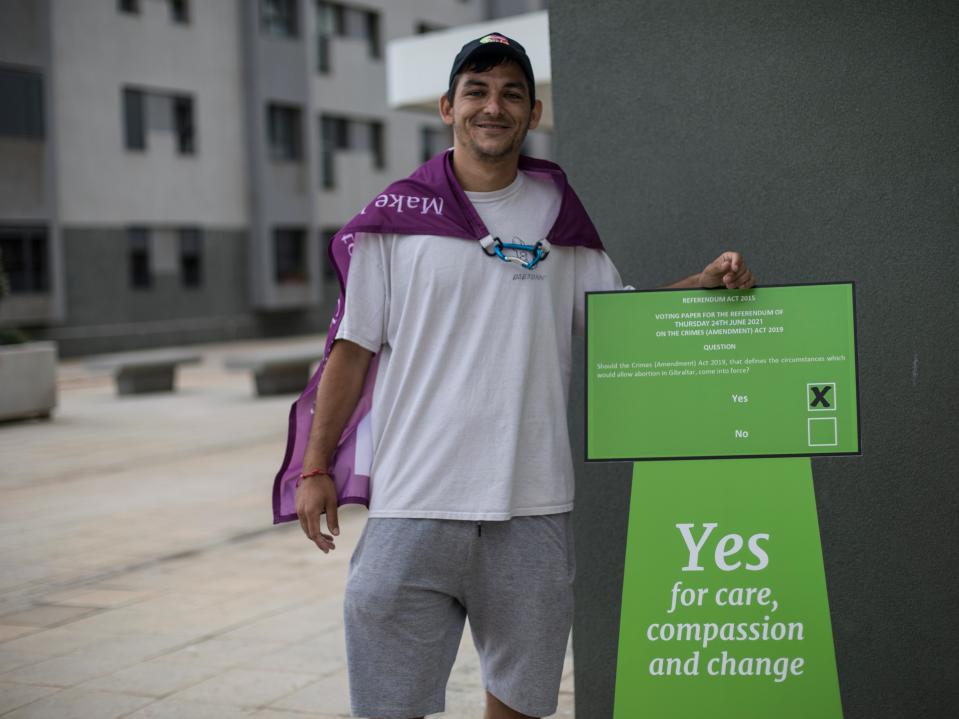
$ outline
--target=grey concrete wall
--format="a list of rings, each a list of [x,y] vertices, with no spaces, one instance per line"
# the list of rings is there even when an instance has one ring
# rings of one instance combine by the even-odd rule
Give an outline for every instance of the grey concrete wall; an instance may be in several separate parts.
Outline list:
[[[62,221],[65,225],[157,224],[172,221],[207,225],[240,226],[248,221],[241,55],[237,2],[191,2],[189,25],[170,22],[168,2],[140,2],[141,14],[121,13],[114,1],[90,2],[52,1],[53,66],[57,69],[52,82],[58,106],[48,129],[58,143],[57,177]],[[124,85],[193,96],[196,154],[179,156],[172,133],[150,133],[146,151],[132,151],[125,148],[121,95]]]
[[[38,67],[43,66],[46,62],[46,31],[44,25],[46,18],[42,4],[32,0],[3,0],[0,4],[0,63],[7,63]]]
[[[202,242],[203,281],[198,288],[181,287],[175,267],[168,270],[161,267],[155,272],[153,287],[131,289],[129,281],[126,231],[122,228],[73,228],[66,226],[63,232],[66,261],[71,270],[67,282],[68,316],[71,324],[101,324],[126,321],[137,322],[205,316],[230,315],[246,311],[249,306],[243,281],[245,269],[245,253],[244,232],[205,230]],[[156,250],[152,259],[157,263]]]
[[[177,272],[158,271],[151,288],[133,289],[129,285],[126,230],[118,227],[84,228],[67,228],[63,232],[65,260],[70,267],[66,289],[67,311],[66,325],[31,330],[33,337],[58,340],[61,356],[66,356],[198,342],[320,332],[325,330],[331,313],[331,307],[319,307],[307,312],[260,314],[252,308],[246,281],[247,263],[245,230],[205,229],[202,243],[203,281],[198,288],[181,287]]]
[[[251,265],[249,275],[255,304],[264,309],[308,307],[319,295],[319,283],[314,273],[307,284],[279,286],[274,282],[273,228],[277,226],[295,226],[305,229],[307,238],[307,263],[309,268],[319,267],[311,209],[317,179],[311,169],[311,159],[315,154],[315,140],[311,125],[311,100],[308,90],[309,60],[312,49],[312,15],[306,11],[311,3],[298,0],[298,33],[296,37],[276,37],[263,32],[260,25],[260,3],[255,0],[245,0],[241,3],[244,56],[245,107],[248,119],[247,141],[251,173],[249,186],[252,214],[250,244]],[[271,103],[294,105],[300,109],[301,158],[295,161],[274,162],[270,157],[268,135],[267,106]]]
[[[41,221],[45,223],[48,219],[49,205],[46,195],[47,178],[46,173],[46,143],[41,140],[1,137],[0,142],[0,216],[0,221]]]
[[[846,718],[953,717],[957,698],[957,622],[956,467],[959,462],[959,412],[954,308],[959,300],[953,269],[959,222],[959,12],[953,2],[659,2],[558,0],[550,4],[557,149],[625,279],[638,287],[653,287],[698,270],[722,249],[741,248],[766,284],[854,279],[857,283],[861,378],[863,457],[814,460],[813,467],[841,690]],[[575,639],[577,718],[610,717],[630,467],[625,465],[579,466],[577,499],[578,575]],[[574,388],[571,414],[574,436],[582,435],[582,385]]]

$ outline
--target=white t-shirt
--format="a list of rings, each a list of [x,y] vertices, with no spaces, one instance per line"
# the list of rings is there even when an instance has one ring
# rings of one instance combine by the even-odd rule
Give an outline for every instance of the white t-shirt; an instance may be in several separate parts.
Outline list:
[[[561,513],[573,507],[573,471],[566,418],[572,333],[583,333],[585,291],[623,289],[619,274],[606,253],[581,247],[553,247],[548,257],[531,270],[486,255],[477,242],[433,236],[362,234],[356,238],[349,273],[345,313],[336,338],[350,340],[380,355],[372,408],[371,517],[407,517],[502,521],[513,516]],[[533,245],[545,236],[558,215],[561,195],[552,182],[520,173],[509,187],[490,193],[467,193],[490,232],[504,242]]]

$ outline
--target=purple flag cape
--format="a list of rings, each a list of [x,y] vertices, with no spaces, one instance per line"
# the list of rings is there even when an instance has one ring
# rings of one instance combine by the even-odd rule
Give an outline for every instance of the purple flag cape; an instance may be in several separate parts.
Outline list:
[[[378,233],[412,235],[432,235],[478,241],[490,234],[456,179],[452,168],[452,150],[447,150],[431,159],[406,178],[392,184],[372,201],[331,239],[328,252],[340,284],[340,293],[328,333],[323,357],[317,370],[290,409],[287,448],[273,487],[274,524],[295,519],[295,485],[303,467],[303,460],[312,422],[317,387],[343,316],[349,263],[357,233]],[[373,357],[358,402],[341,436],[329,468],[334,478],[339,504],[355,503],[369,506],[372,451],[370,414],[378,357]],[[562,195],[559,214],[546,239],[554,246],[583,246],[601,250],[603,246],[595,228],[560,167],[552,162],[521,156],[519,166],[520,171],[548,178],[555,182]]]

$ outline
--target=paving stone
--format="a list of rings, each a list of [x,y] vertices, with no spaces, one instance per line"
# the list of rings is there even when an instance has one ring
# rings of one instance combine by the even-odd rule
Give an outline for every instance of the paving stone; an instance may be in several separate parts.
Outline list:
[[[88,657],[92,659],[108,659],[130,665],[165,655],[182,647],[190,641],[187,637],[174,633],[156,635],[130,635],[108,638],[96,644],[88,646],[71,653],[66,656]]]
[[[337,715],[350,716],[349,696],[347,674],[343,671],[323,678],[272,703],[268,708],[302,712],[320,712]]]
[[[217,674],[221,670],[205,665],[151,661],[137,664],[87,682],[83,686],[87,688],[155,697],[162,697],[195,685]]]
[[[5,642],[0,648],[5,651],[44,655],[49,657],[67,653],[103,641],[106,635],[96,633],[77,631],[71,626],[67,626],[40,631]]]
[[[0,715],[22,706],[26,705],[40,698],[57,691],[56,687],[48,687],[16,684],[12,683],[0,682]]]
[[[16,626],[0,624],[0,644],[20,636],[34,632],[35,628],[30,627]]]
[[[48,627],[69,622],[83,615],[91,614],[94,610],[83,607],[48,605],[40,605],[29,609],[0,617],[0,624],[33,627]]]
[[[30,653],[22,651],[13,651],[5,649],[0,645],[0,677],[4,673],[15,669],[21,667],[40,662],[49,659],[48,655]]]
[[[239,667],[278,671],[305,672],[322,675],[326,675],[345,670],[347,665],[342,629],[338,629],[339,639],[328,640],[316,638],[283,647],[269,654],[250,656],[239,664]]]
[[[286,711],[275,709],[263,709],[253,714],[251,719],[339,719],[350,716],[349,714],[321,714]]]
[[[315,675],[259,671],[255,670],[233,669],[177,693],[174,697],[188,701],[203,702],[245,707],[260,707],[307,685],[315,679]]]
[[[292,343],[273,341],[202,346],[205,364],[181,375],[178,395],[117,399],[108,376],[90,378],[78,360],[61,362],[61,401],[53,422],[0,426],[0,450],[5,470],[0,477],[0,674],[0,696],[33,703],[7,709],[19,716],[56,716],[111,717],[121,710],[135,717],[227,718],[257,715],[261,719],[347,716],[349,712],[342,621],[342,599],[349,559],[367,518],[362,507],[343,508],[337,552],[325,556],[308,542],[295,522],[272,527],[265,498],[283,451],[290,399],[256,400],[250,394],[247,377],[223,372],[221,359],[227,353]],[[451,678],[449,719],[478,719],[483,699],[478,660],[467,633]],[[572,664],[564,670],[560,707],[572,707]]]
[[[49,603],[80,607],[109,608],[130,604],[150,596],[149,592],[111,589],[94,589],[92,590],[76,590],[50,595],[45,599]]]
[[[277,643],[236,639],[212,638],[188,646],[167,654],[162,657],[163,662],[183,662],[194,663],[221,668],[229,668],[238,665],[251,657],[267,655],[280,649],[284,645]]]
[[[64,655],[24,666],[0,674],[0,681],[63,687],[71,687],[95,677],[113,672],[127,665],[128,661],[111,658],[86,655],[82,656]]]
[[[165,698],[150,704],[128,715],[125,719],[238,719],[251,716],[255,710],[221,705],[185,701],[172,698]]]
[[[74,688],[51,694],[4,715],[4,719],[92,719],[115,719],[125,715],[151,701],[149,698]]]

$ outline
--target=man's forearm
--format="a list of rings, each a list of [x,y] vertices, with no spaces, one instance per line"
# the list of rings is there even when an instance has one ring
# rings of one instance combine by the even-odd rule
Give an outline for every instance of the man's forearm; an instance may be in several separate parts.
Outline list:
[[[343,430],[358,402],[372,355],[370,351],[346,340],[338,340],[333,347],[317,389],[313,419],[305,453],[303,467],[304,471],[319,468],[328,468],[331,459]]]
[[[682,288],[698,288],[702,287],[701,280],[702,282],[702,273],[697,273],[665,286],[665,289]]]

